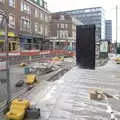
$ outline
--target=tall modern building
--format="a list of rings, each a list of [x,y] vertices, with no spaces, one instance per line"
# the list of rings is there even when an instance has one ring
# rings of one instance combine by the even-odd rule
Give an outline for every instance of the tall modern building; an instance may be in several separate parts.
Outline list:
[[[106,27],[105,34],[105,39],[109,41],[110,42],[112,42],[112,20],[106,20],[105,23],[105,29]]]
[[[70,15],[74,16],[81,21],[84,25],[91,24],[95,24],[96,26],[96,39],[99,40],[104,40],[105,38],[105,22],[104,9],[100,7],[96,7],[94,8],[90,8],[80,9],[68,11],[58,12],[61,13],[66,13]]]

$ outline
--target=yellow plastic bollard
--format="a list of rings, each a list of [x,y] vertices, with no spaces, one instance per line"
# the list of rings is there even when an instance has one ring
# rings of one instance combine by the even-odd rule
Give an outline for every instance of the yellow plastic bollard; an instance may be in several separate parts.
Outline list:
[[[26,63],[22,62],[22,64],[21,62],[19,66],[21,67],[25,67],[26,65]]]
[[[6,118],[10,120],[12,119],[13,120],[23,120],[24,118],[26,109],[30,106],[30,104],[28,100],[24,100],[16,99],[11,102],[10,111],[6,114]]]
[[[35,83],[37,81],[36,76],[35,74],[30,74],[26,76],[26,83],[31,85]]]

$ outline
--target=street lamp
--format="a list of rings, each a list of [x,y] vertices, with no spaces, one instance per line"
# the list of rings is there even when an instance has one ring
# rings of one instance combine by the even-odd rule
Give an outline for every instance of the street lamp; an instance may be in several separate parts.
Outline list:
[[[118,36],[118,6],[116,4],[116,55],[117,53],[117,48]]]

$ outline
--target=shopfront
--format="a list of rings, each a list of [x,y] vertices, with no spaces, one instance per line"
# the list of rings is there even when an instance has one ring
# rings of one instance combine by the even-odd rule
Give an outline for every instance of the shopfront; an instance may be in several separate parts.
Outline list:
[[[8,49],[10,51],[16,51],[18,48],[19,40],[17,36],[16,36],[14,32],[8,32],[8,40],[9,44]],[[5,47],[5,32],[1,31],[0,32],[0,52],[3,52]]]
[[[24,35],[20,36],[20,49],[23,50],[39,50],[44,49],[42,47],[43,43],[42,45],[43,38],[31,36],[22,36]]]

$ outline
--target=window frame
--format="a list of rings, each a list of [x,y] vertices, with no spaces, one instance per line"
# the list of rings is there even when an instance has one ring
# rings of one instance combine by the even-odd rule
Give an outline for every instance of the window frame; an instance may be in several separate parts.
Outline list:
[[[9,14],[9,28],[15,29],[15,15],[13,14]],[[13,20],[10,20],[10,17],[13,17]]]
[[[9,7],[11,7],[15,8],[16,2],[16,0],[10,0],[8,1]]]

